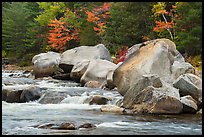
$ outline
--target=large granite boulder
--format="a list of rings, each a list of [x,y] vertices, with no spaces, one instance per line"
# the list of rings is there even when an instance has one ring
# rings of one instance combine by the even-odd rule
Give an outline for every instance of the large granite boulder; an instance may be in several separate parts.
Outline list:
[[[112,61],[111,56],[109,52],[106,47],[102,44],[99,44],[95,46],[82,46],[71,49],[64,52],[63,52],[60,60],[59,67],[66,73],[70,73],[73,67],[74,66],[81,62],[81,61],[85,59],[89,61],[97,59],[101,59],[105,60]]]
[[[121,94],[121,95],[125,95],[125,94],[131,86],[137,83],[142,76],[142,75],[147,74],[157,74],[160,78],[162,80],[167,82],[171,82],[170,79],[172,72],[172,65],[174,61],[174,56],[179,53],[178,52],[174,43],[171,41],[167,39],[158,39],[150,42],[146,45],[141,47],[130,55],[123,63],[123,64],[118,67],[114,72],[113,77],[114,84],[117,86],[118,90]]]
[[[186,62],[181,54],[176,49],[176,45],[171,41],[167,39],[157,39],[137,44],[128,49],[127,57],[123,63],[114,71],[113,76],[113,82],[116,86],[120,94],[124,96],[123,101],[122,107],[133,110],[135,112],[145,113],[164,114],[178,114],[184,111],[190,112],[186,109],[187,104],[193,104],[191,100],[180,99],[180,96],[190,95],[196,100],[196,104],[198,107],[198,111],[202,106],[202,80],[194,75],[195,71],[194,67],[190,64]],[[197,107],[193,106],[187,106],[192,107],[191,111],[195,111]],[[189,78],[182,78],[181,75],[187,75]],[[183,110],[183,106],[185,107]]]
[[[91,60],[89,64],[87,69],[83,75],[80,80],[80,82],[83,86],[86,82],[91,81],[99,81],[100,83],[104,83],[102,82],[106,81],[107,73],[112,70],[116,70],[115,69],[117,65],[109,61],[100,59],[94,59],[96,60]]]
[[[39,78],[47,76],[51,76],[56,72],[58,71],[58,67],[60,58],[60,53],[52,52],[49,52],[45,53],[41,53],[37,55],[36,55],[32,58],[32,62],[34,65],[33,69],[33,73],[35,76],[35,78]]]

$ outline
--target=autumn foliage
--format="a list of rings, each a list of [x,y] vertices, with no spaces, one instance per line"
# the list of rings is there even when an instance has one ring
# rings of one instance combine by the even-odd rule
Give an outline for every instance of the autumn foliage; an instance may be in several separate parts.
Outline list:
[[[105,28],[106,28],[105,24],[107,23],[106,20],[106,19],[110,17],[110,12],[109,12],[111,5],[110,3],[104,3],[103,5],[95,8],[90,11],[87,10],[85,11],[87,15],[87,21],[90,22],[94,23],[95,27],[94,25],[94,30],[97,34],[98,35],[104,34],[102,33],[105,32]]]
[[[153,31],[158,32],[158,31],[162,31],[167,29],[171,29],[172,27],[172,22],[156,21],[155,22],[156,25],[153,29]]]
[[[54,49],[58,51],[64,51],[66,46],[70,46],[68,45],[67,45],[69,41],[73,40],[78,42],[80,40],[79,35],[80,29],[79,25],[78,27],[74,26],[78,21],[76,20],[80,20],[80,16],[78,12],[72,12],[72,14],[68,8],[67,10],[66,10],[69,16],[66,16],[66,18],[73,21],[72,24],[62,18],[61,17],[58,21],[57,19],[51,20],[50,24],[47,25],[51,28],[50,29],[48,35],[48,44]],[[89,11],[84,8],[82,9],[87,15],[87,19],[86,19],[89,23],[93,23],[94,24],[94,28],[93,28],[97,35],[101,35],[105,30],[106,26],[104,25],[107,23],[105,19],[109,17],[110,15],[110,14],[109,10],[111,5],[109,3],[105,3],[101,6],[99,6],[94,8],[90,11]]]
[[[79,32],[80,31],[67,23],[60,21],[56,19],[55,19],[53,20],[52,20],[50,24],[48,24],[49,27],[53,27],[52,28],[49,32],[48,42],[52,48],[58,51],[63,51],[65,49],[67,42],[72,41],[70,40],[74,40],[79,41],[79,35],[78,37]]]
[[[118,62],[122,62],[126,59],[126,55],[128,51],[128,47],[126,46],[123,47],[118,49],[118,54],[117,52],[116,58],[114,62],[116,64],[120,63]]]

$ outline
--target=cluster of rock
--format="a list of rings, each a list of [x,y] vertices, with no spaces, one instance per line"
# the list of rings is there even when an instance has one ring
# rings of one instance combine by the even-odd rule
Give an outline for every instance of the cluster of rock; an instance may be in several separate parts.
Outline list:
[[[195,70],[193,66],[185,61],[181,54],[176,50],[176,45],[171,41],[167,39],[157,39],[155,40],[149,41],[142,44],[135,45],[129,49],[127,59],[114,71],[113,78],[114,83],[117,87],[119,93],[124,96],[123,101],[122,107],[130,109],[137,113],[167,114],[192,113],[197,112],[202,106],[202,81],[199,77],[195,75]]]
[[[94,124],[90,123],[85,123],[78,126],[77,127],[74,123],[70,122],[65,122],[61,123],[48,123],[32,126],[36,128],[48,129],[63,130],[76,130],[82,128],[86,129],[89,128],[89,129],[91,128],[95,128],[96,126]]]
[[[116,69],[117,65],[112,62],[112,60],[111,56],[109,52],[103,44],[99,44],[95,46],[83,46],[74,48],[66,51],[62,53],[63,54],[53,52],[43,53],[37,55],[33,57],[32,61],[34,65],[33,73],[37,79],[38,78],[48,76],[52,76],[53,78],[70,80],[74,80],[81,83],[83,85],[89,86],[92,87],[100,87],[104,86],[112,88],[114,88],[114,87],[110,81],[112,78],[113,71]]]
[[[157,39],[134,45],[128,50],[127,57],[124,62],[117,65],[113,63],[109,52],[102,43],[93,47],[85,46],[77,47],[66,51],[62,54],[53,52],[42,53],[33,57],[32,61],[34,65],[34,69],[33,72],[36,78],[47,76],[51,76],[54,78],[72,80],[79,82],[84,86],[98,88],[103,88],[105,87],[111,89],[117,87],[118,92],[124,97],[121,105],[121,109],[115,108],[122,111],[125,109],[131,110],[136,113],[167,114],[191,113],[195,113],[202,108],[202,79],[195,75],[195,70],[193,66],[185,61],[182,55],[178,51],[175,44],[171,41],[167,39]]]

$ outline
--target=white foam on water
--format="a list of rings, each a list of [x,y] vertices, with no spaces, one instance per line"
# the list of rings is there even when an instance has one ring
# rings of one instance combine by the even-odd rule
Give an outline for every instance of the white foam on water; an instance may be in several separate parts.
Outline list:
[[[19,103],[7,103],[4,101],[2,101],[2,112],[3,114],[8,113],[18,112],[22,113],[23,111],[27,112],[25,111],[30,111],[47,110],[55,110],[72,109],[77,109],[81,110],[79,109],[85,110],[100,109],[101,106],[99,105],[80,104],[72,103],[66,104],[68,103],[54,104],[42,104],[35,102]]]
[[[96,126],[99,127],[106,127],[119,128],[129,128],[135,126],[135,124],[130,122],[117,121],[115,122],[105,122],[98,125]]]
[[[84,94],[80,95],[82,96],[73,96],[67,95],[67,96],[63,101],[62,99],[61,103],[74,104],[84,104],[85,100],[91,97]]]

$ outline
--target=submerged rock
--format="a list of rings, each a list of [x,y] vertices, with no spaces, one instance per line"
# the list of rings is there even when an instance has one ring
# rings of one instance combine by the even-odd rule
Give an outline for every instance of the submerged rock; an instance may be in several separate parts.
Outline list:
[[[2,84],[9,85],[13,85],[17,84],[21,85],[28,84],[36,84],[36,81],[32,79],[28,78],[18,78],[6,77],[2,77]]]
[[[85,123],[81,125],[77,128],[95,128],[96,126],[94,124],[90,123]]]
[[[74,123],[70,122],[65,122],[61,123],[48,123],[32,126],[32,127],[45,129],[49,129],[62,130],[76,130],[82,128],[96,128],[96,126],[94,124],[90,123],[86,123],[82,124],[77,127]]]
[[[60,125],[53,127],[51,127],[51,129],[55,129],[64,130],[76,130],[77,128],[75,124],[73,123],[63,122],[65,123],[61,123]]]

